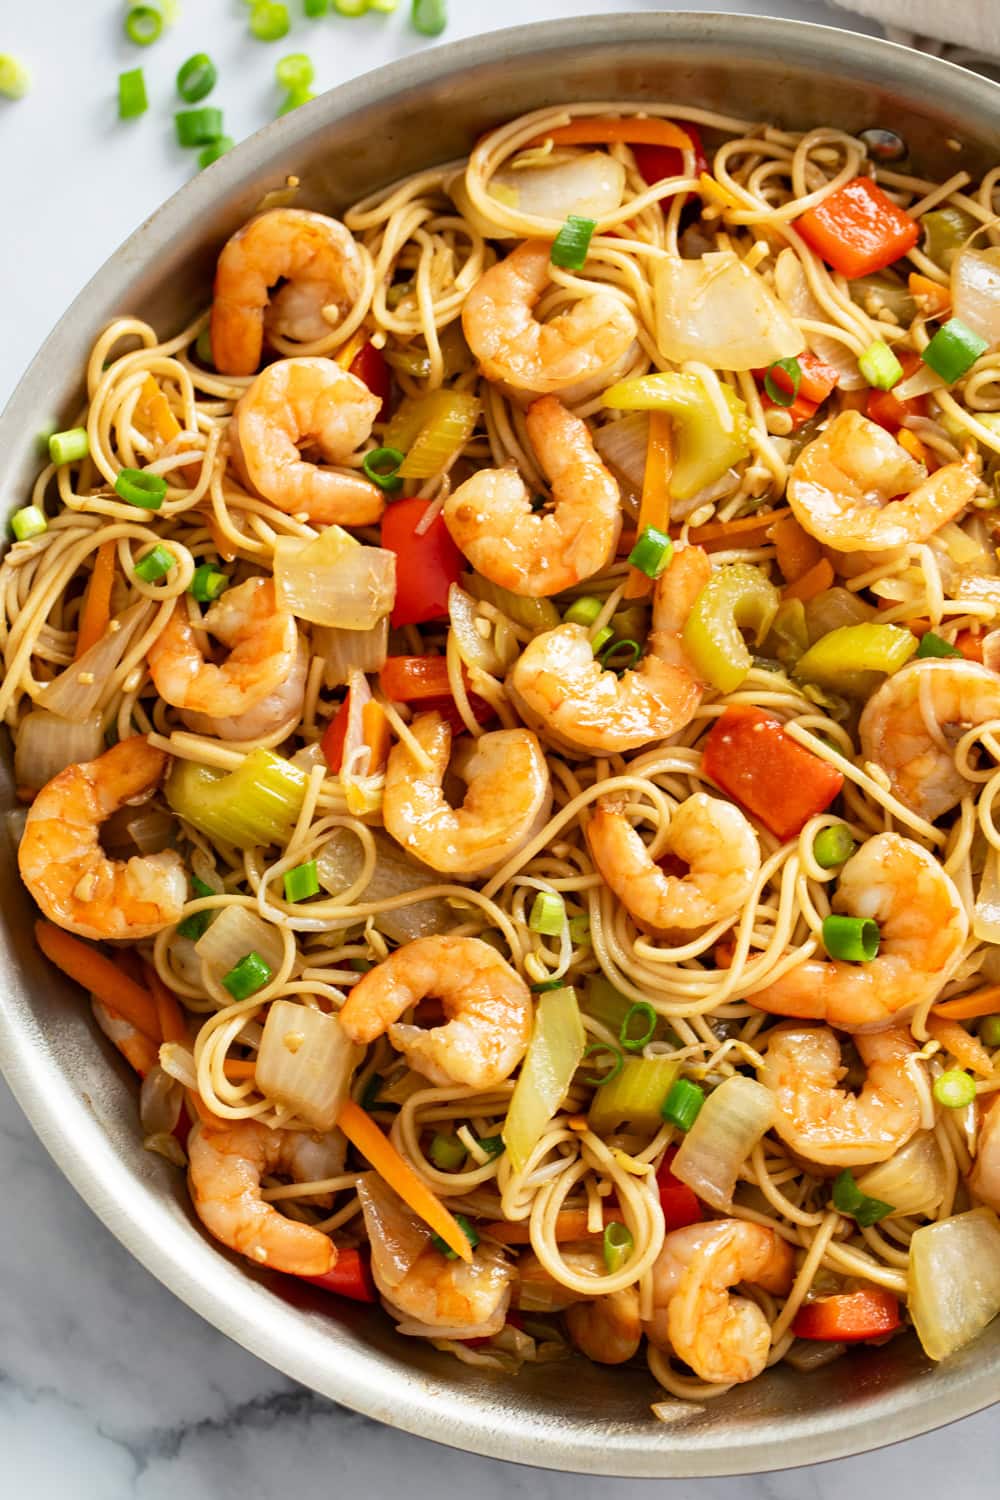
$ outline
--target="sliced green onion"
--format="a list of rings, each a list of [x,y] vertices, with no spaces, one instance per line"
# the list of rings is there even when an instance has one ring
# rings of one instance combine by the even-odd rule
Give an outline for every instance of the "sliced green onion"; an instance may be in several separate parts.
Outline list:
[[[992,1048],[1000,1048],[1000,1015],[992,1015],[984,1018],[979,1027],[979,1037],[985,1047]]]
[[[310,57],[304,53],[293,53],[280,58],[275,66],[275,76],[279,86],[290,90],[309,86],[315,78],[315,67]]]
[[[349,18],[356,18],[366,13],[369,8],[369,0],[333,0],[333,7],[337,13]]]
[[[593,596],[583,596],[573,601],[563,613],[563,622],[578,624],[588,628],[594,623],[604,607],[603,601]]]
[[[10,54],[0,54],[0,95],[11,100],[23,99],[31,87],[31,74],[26,65]]]
[[[229,585],[228,575],[215,569],[211,564],[200,564],[195,570],[188,590],[199,603],[210,603],[219,597]]]
[[[479,1236],[465,1215],[457,1212],[454,1216],[473,1249],[479,1244]],[[441,1237],[435,1233],[431,1235],[431,1244],[448,1259],[454,1260],[458,1259],[457,1253],[451,1249]]]
[[[878,926],[874,921],[851,916],[831,915],[824,918],[822,926],[822,940],[830,958],[856,962],[870,962],[876,957],[879,947],[880,935]]]
[[[641,643],[633,638],[614,641],[605,648],[600,658],[603,667],[620,675],[632,668],[641,657],[643,649]]]
[[[377,13],[384,14],[392,14],[398,9],[398,0],[371,0],[370,8]]]
[[[790,407],[797,396],[802,376],[801,368],[797,359],[793,357],[787,357],[774,362],[768,367],[764,380],[764,390],[773,404],[781,408]],[[772,374],[777,368],[789,376],[793,387],[790,392],[775,381]]]
[[[287,93],[278,108],[277,117],[281,117],[299,107],[310,102],[315,96],[309,87],[292,89]]]
[[[619,1270],[628,1260],[634,1247],[634,1237],[626,1225],[612,1220],[604,1229],[602,1245],[604,1262],[608,1272],[612,1274]]]
[[[855,851],[857,846],[847,826],[842,823],[824,828],[816,836],[813,846],[813,856],[820,867],[826,869],[833,868],[843,864]]]
[[[479,1147],[492,1159],[502,1155],[506,1148],[502,1135],[494,1135],[489,1137],[479,1138],[478,1143]]]
[[[329,8],[329,0],[304,0],[303,7],[306,17],[313,18],[317,18],[326,14]]]
[[[135,565],[134,571],[136,576],[146,583],[154,583],[167,575],[176,564],[176,556],[166,547],[158,543]]]
[[[888,391],[903,378],[903,368],[892,349],[883,340],[875,340],[869,345],[858,359],[859,370],[870,386]]]
[[[612,639],[614,635],[614,628],[610,625],[604,625],[593,638],[591,643],[594,656],[598,657],[601,652],[608,644]]]
[[[398,449],[390,447],[381,447],[373,450],[365,455],[362,466],[367,477],[381,489],[388,492],[394,492],[402,487],[403,481],[398,474],[398,469],[405,459],[405,454]]]
[[[234,148],[235,143],[233,138],[227,135],[222,136],[202,148],[198,156],[198,163],[199,169],[203,170],[218,160]]]
[[[265,960],[253,950],[241,959],[222,979],[222,985],[226,988],[236,1001],[242,1001],[263,987],[272,978],[272,970]]]
[[[540,994],[564,988],[566,987],[566,982],[564,978],[553,978],[541,982],[533,983],[530,987],[532,993]]]
[[[221,110],[213,106],[205,106],[201,108],[179,111],[174,115],[176,135],[179,144],[186,148],[210,145],[223,136],[223,116]]]
[[[266,42],[279,40],[289,33],[291,23],[287,5],[273,0],[260,0],[252,6],[249,22],[250,33],[257,39]]]
[[[140,117],[148,108],[148,98],[144,78],[143,69],[141,67],[121,72],[118,81],[118,111],[120,120]]]
[[[669,566],[672,559],[673,545],[669,536],[652,526],[645,526],[628,557],[629,564],[654,580]]]
[[[618,1077],[624,1066],[625,1059],[623,1053],[616,1047],[611,1044],[600,1042],[596,1042],[586,1048],[583,1055],[584,1059],[593,1055],[604,1055],[610,1057],[610,1066],[606,1072],[598,1076],[590,1075],[584,1075],[583,1082],[598,1089]]]
[[[129,503],[148,510],[159,510],[167,492],[167,483],[163,477],[146,471],[126,468],[120,471],[115,482],[115,489],[118,495]]]
[[[184,919],[177,927],[177,935],[196,941],[203,935],[217,913],[210,910],[195,913]],[[192,874],[191,883],[195,897],[202,898],[218,894],[209,885]]]
[[[950,1109],[962,1108],[972,1104],[976,1096],[975,1082],[970,1074],[960,1069],[950,1069],[941,1074],[935,1081],[933,1087],[933,1095],[937,1102]]]
[[[549,891],[540,891],[533,901],[529,916],[529,930],[542,935],[556,936],[561,933],[566,921],[565,905],[562,897],[557,893]]]
[[[411,24],[419,34],[430,37],[441,35],[447,24],[447,9],[446,0],[412,0],[411,13]]]
[[[79,461],[89,455],[89,442],[86,428],[75,428],[52,434],[48,441],[49,456],[53,464],[59,465]]]
[[[198,335],[195,345],[195,354],[200,363],[206,366],[214,368],[214,361],[212,351],[210,325],[206,323]]]
[[[618,1040],[627,1051],[639,1051],[651,1041],[655,1032],[658,1018],[655,1009],[647,1002],[642,1001],[631,1004],[621,1024]],[[634,1020],[642,1021],[644,1028],[640,1035],[632,1034],[631,1027]]]
[[[25,541],[44,533],[48,528],[48,523],[45,515],[41,509],[34,505],[29,505],[18,510],[12,515],[10,525],[14,536],[17,541]]]
[[[181,66],[176,76],[176,87],[179,95],[187,104],[196,104],[208,95],[214,87],[218,78],[217,70],[211,58],[205,53],[196,53],[186,60]]]
[[[312,859],[285,872],[283,879],[286,902],[293,903],[307,899],[319,893],[320,887],[317,869],[317,861]]]
[[[915,658],[954,658],[962,656],[962,652],[954,645],[932,631],[927,631],[922,637],[915,654]]]
[[[886,1216],[894,1212],[894,1206],[881,1200],[868,1196],[860,1190],[850,1170],[845,1168],[834,1180],[832,1197],[834,1206],[842,1215],[853,1217],[860,1227],[870,1227]]]
[[[150,45],[158,39],[163,29],[163,16],[156,7],[148,5],[138,5],[128,11],[124,20],[124,29],[129,40],[138,45]]]
[[[555,266],[571,270],[581,270],[585,264],[592,237],[596,228],[596,221],[592,219],[570,214],[555,238],[550,253],[550,261]]]
[[[970,329],[959,318],[952,318],[937,331],[921,354],[922,361],[950,385],[962,377],[988,348],[988,342]]]
[[[578,915],[570,918],[568,925],[568,931],[571,942],[575,945],[590,945],[591,937],[590,918],[586,915]]]
[[[690,1129],[705,1102],[705,1092],[699,1085],[685,1078],[679,1078],[673,1083],[660,1111],[664,1120],[685,1131]]]
[[[456,1134],[436,1132],[431,1141],[428,1152],[429,1158],[435,1166],[444,1171],[455,1171],[463,1165],[467,1154],[467,1148]]]

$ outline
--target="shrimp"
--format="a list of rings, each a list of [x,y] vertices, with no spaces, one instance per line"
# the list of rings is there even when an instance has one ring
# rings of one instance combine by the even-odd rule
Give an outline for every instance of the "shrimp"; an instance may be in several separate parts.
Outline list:
[[[858,725],[863,755],[887,772],[894,795],[919,815],[932,821],[951,809],[970,791],[971,783],[957,770],[951,744],[969,728],[1000,719],[1000,675],[975,661],[926,659],[914,662],[887,679],[866,704]]]
[[[958,890],[937,859],[918,844],[895,833],[883,833],[870,838],[843,866],[833,909],[876,921],[880,928],[880,952],[872,962],[858,964],[837,960],[808,959],[747,998],[757,1007],[768,1012],[803,1019],[823,1021],[848,1032],[885,1027],[939,994],[961,956],[968,931],[968,918]]]
[[[822,1166],[842,1168],[884,1161],[897,1152],[919,1127],[922,1107],[908,1063],[917,1050],[907,1029],[900,1028],[859,1035],[855,1044],[868,1073],[863,1088],[857,1096],[837,1086],[846,1069],[841,1066],[839,1040],[828,1027],[780,1025],[766,1035],[767,1049],[759,1080],[775,1095],[777,1114],[775,1130],[796,1154]]]
[[[968,1186],[975,1198],[1000,1212],[1000,1112],[994,1094],[993,1101],[981,1123],[972,1170],[968,1178]]]
[[[943,466],[930,476],[885,430],[855,410],[841,412],[820,435],[805,445],[795,462],[787,483],[787,497],[796,518],[806,531],[826,545],[843,553],[886,549],[926,540],[940,527],[963,511],[975,494],[978,478],[969,466],[957,462]]]
[[[319,1276],[334,1268],[338,1252],[327,1235],[309,1225],[288,1218],[261,1198],[261,1177],[266,1173],[285,1173],[297,1181],[308,1180],[299,1159],[298,1132],[269,1128],[254,1119],[243,1119],[212,1130],[196,1123],[188,1139],[189,1187],[197,1214],[208,1231],[220,1242],[258,1264],[297,1275]]]
[[[579,1301],[565,1309],[565,1322],[573,1344],[588,1358],[594,1362],[611,1365],[621,1364],[636,1356],[642,1339],[643,1331],[639,1315],[639,1294],[634,1285],[589,1301]]]
[[[402,946],[357,982],[339,1014],[341,1026],[351,1041],[365,1046],[387,1032],[392,1045],[404,1054],[412,1067],[437,1085],[462,1084],[480,1090],[490,1089],[508,1077],[526,1052],[532,1021],[532,998],[524,981],[490,945],[473,937],[434,936],[417,939]],[[445,1025],[428,1030],[398,1021],[405,1011],[430,995],[441,1000],[447,1020]]]
[[[586,829],[588,844],[600,874],[639,925],[656,933],[702,927],[735,916],[745,904],[761,865],[758,838],[746,816],[732,804],[700,792],[688,797],[677,809],[670,822],[668,850],[691,866],[683,876],[668,874],[649,857],[647,847],[626,817],[627,796],[601,797]]]
[[[464,301],[462,320],[466,339],[485,379],[507,383],[518,390],[543,394],[566,389],[583,380],[604,376],[610,379],[626,357],[637,336],[636,320],[620,297],[607,292],[592,294],[574,302],[548,323],[539,323],[532,312],[549,282],[551,244],[542,240],[528,240],[486,271]]]
[[[332,328],[323,310],[333,304],[340,316],[355,303],[363,291],[365,275],[364,254],[351,233],[338,221],[318,213],[294,208],[277,208],[262,213],[237,230],[222,249],[217,266],[210,329],[213,363],[222,374],[246,376],[255,372],[260,363],[265,330],[302,342],[322,338]],[[270,292],[279,282],[285,283],[275,293]]]
[[[458,487],[445,503],[444,518],[454,541],[480,574],[512,592],[536,598],[562,592],[604,568],[614,554],[621,526],[619,485],[595,452],[588,427],[554,396],[543,396],[531,404],[526,418],[530,438],[551,479],[554,509],[547,513],[533,513],[528,489],[515,468],[482,469]]]
[[[93,939],[137,939],[155,934],[178,920],[187,897],[187,879],[179,853],[170,849],[121,861],[108,858],[100,843],[100,824],[127,803],[142,799],[160,784],[169,758],[138,735],[122,741],[93,761],[67,766],[38,793],[29,810],[17,854],[21,877],[44,914],[62,928]]]
[[[453,735],[447,722],[434,712],[419,715],[409,728],[432,764],[425,771],[405,742],[396,743],[390,752],[385,775],[383,818],[385,828],[399,844],[436,871],[467,877],[489,873],[520,850],[546,823],[552,802],[548,765],[535,733],[522,727],[485,733],[453,760],[451,768],[468,786],[462,807],[451,807],[441,788],[448,769]]]
[[[300,515],[319,525],[361,526],[378,521],[385,501],[377,486],[356,472],[321,466],[302,457],[302,448],[314,449],[329,465],[343,464],[367,441],[381,402],[361,381],[330,359],[301,357],[274,362],[259,375],[236,405],[229,428],[232,457],[237,471],[249,487],[285,513]]]
[[[165,628],[151,645],[146,657],[154,685],[161,698],[183,710],[211,716],[213,720],[244,715],[280,690],[284,690],[295,675],[299,655],[299,637],[295,616],[277,604],[273,578],[253,577],[222,595],[208,610],[199,626],[232,649],[222,666],[204,660],[184,597],[178,599]]]
[[[300,719],[304,700],[310,657],[305,641],[300,638],[290,674],[270,693],[258,703],[235,716],[219,717],[192,711],[181,713],[185,723],[194,732],[223,739],[257,742],[273,734],[283,725],[294,726]]]
[[[693,602],[711,574],[711,564],[703,549],[690,546],[675,553],[671,566],[657,579],[653,599],[653,627],[642,664],[619,677],[594,658],[588,630],[579,624],[564,624],[533,638],[515,663],[507,679],[508,692],[525,721],[543,729],[552,740],[569,748],[601,754],[627,751],[674,734],[693,718],[704,689],[684,651],[680,634]]]
[[[728,1289],[744,1281],[775,1295],[786,1295],[792,1283],[793,1249],[774,1230],[736,1219],[723,1219],[678,1229],[668,1234],[652,1271],[654,1314],[644,1328],[651,1343],[685,1361],[703,1381],[728,1385],[752,1380],[764,1369],[771,1347],[771,1328],[760,1306],[747,1298],[731,1296]]]

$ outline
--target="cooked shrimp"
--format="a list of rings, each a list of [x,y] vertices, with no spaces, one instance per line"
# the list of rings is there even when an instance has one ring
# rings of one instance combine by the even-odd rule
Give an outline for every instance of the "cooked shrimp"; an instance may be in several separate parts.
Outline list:
[[[763,1311],[753,1300],[729,1295],[729,1288],[745,1281],[778,1296],[787,1293],[792,1282],[793,1258],[791,1247],[774,1231],[743,1220],[724,1219],[690,1226],[668,1233],[653,1269],[654,1316],[644,1327],[651,1343],[685,1361],[704,1382],[729,1384],[751,1381],[765,1368],[771,1345],[771,1330]]]
[[[470,1333],[486,1336],[502,1328],[509,1301],[512,1269],[497,1248],[478,1246],[469,1262],[445,1258],[438,1249],[430,1246],[415,1260],[401,1280],[391,1285],[382,1280],[373,1256],[373,1277],[392,1314],[404,1320],[398,1331],[423,1336],[426,1330],[438,1330],[438,1336],[465,1336]],[[421,1326],[411,1330],[406,1324],[406,1318]]]
[[[955,765],[952,745],[969,728],[1000,719],[1000,675],[978,662],[952,659],[927,659],[914,662],[886,680],[867,702],[858,725],[863,755],[883,768],[889,777],[894,795],[920,815],[932,821],[954,807],[973,787]]]
[[[402,946],[357,982],[339,1014],[342,1027],[352,1041],[366,1046],[387,1032],[392,1045],[406,1056],[412,1067],[436,1084],[444,1086],[456,1083],[487,1090],[508,1077],[524,1055],[532,1026],[532,1001],[525,982],[487,942],[471,937],[436,936],[417,939]],[[431,995],[442,1002],[447,1023],[429,1030],[398,1021],[405,1011]]]
[[[441,791],[451,755],[451,727],[436,713],[418,715],[409,729],[432,763],[426,771],[405,743],[394,744],[387,763],[383,802],[383,825],[397,842],[436,871],[467,877],[489,873],[522,848],[546,822],[551,804],[549,768],[535,733],[525,728],[495,731],[480,736],[471,749],[454,759],[452,769],[468,786],[462,806],[454,809]]]
[[[153,934],[177,921],[187,897],[187,879],[180,856],[173,849],[120,861],[107,857],[100,843],[100,824],[128,802],[145,799],[161,782],[169,758],[138,735],[120,742],[93,761],[68,766],[39,791],[29,810],[17,854],[21,876],[39,907],[53,922],[70,931],[95,939],[139,939]]]
[[[805,445],[795,462],[787,483],[787,498],[801,526],[821,542],[843,553],[884,549],[927,540],[937,529],[963,511],[975,494],[978,479],[970,467],[958,462],[943,466],[930,476],[887,431],[854,410],[841,412],[820,435]]]
[[[307,1224],[290,1219],[261,1198],[261,1177],[266,1173],[285,1173],[297,1181],[303,1180],[296,1132],[269,1128],[250,1118],[209,1130],[196,1123],[188,1139],[189,1187],[198,1216],[211,1234],[229,1248],[264,1266],[298,1275],[323,1275],[336,1264],[337,1250],[325,1234]]]
[[[626,816],[626,796],[601,797],[586,830],[588,844],[600,874],[639,925],[656,932],[703,927],[737,914],[746,902],[760,867],[760,850],[757,836],[745,815],[732,804],[700,792],[688,797],[675,811],[669,826],[668,850],[691,867],[683,876],[668,874],[650,858],[645,844]]]
[[[320,525],[360,526],[378,521],[384,507],[384,498],[377,486],[356,472],[326,467],[302,457],[301,449],[311,449],[329,465],[343,464],[367,441],[381,402],[360,380],[331,360],[322,358],[295,358],[275,362],[260,373],[235,407],[229,430],[234,464],[251,489],[288,514],[301,515]]]
[[[1000,1212],[1000,1109],[993,1094],[993,1100],[981,1122],[972,1170],[968,1179],[968,1186],[975,1198]]]
[[[299,655],[299,638],[295,616],[277,605],[273,578],[253,577],[222,595],[210,607],[199,626],[231,649],[227,659],[221,666],[205,660],[184,598],[178,599],[168,623],[150,647],[147,658],[152,681],[161,697],[178,708],[218,718],[232,718],[257,707],[293,679]]]
[[[595,293],[575,302],[547,323],[538,323],[532,312],[549,282],[551,244],[541,240],[528,240],[486,271],[464,301],[462,320],[466,339],[486,379],[507,383],[517,389],[541,394],[563,390],[589,378],[616,373],[638,334],[635,318],[620,298],[608,292]]]
[[[323,309],[334,305],[338,318],[356,302],[364,286],[364,253],[350,232],[338,221],[313,211],[280,207],[262,213],[235,232],[221,252],[217,266],[210,331],[213,362],[220,373],[246,376],[255,372],[260,363],[265,328],[287,338],[303,342],[323,337],[331,328]]]
[[[158,1045],[126,1019],[106,1006],[96,995],[91,995],[91,1005],[95,1019],[101,1031],[126,1059],[141,1078],[145,1079],[158,1062]]]
[[[693,602],[711,574],[710,560],[700,547],[687,547],[675,553],[671,566],[657,579],[653,603],[653,627],[642,664],[619,677],[595,659],[587,629],[568,623],[534,637],[514,664],[507,681],[508,690],[522,717],[558,742],[576,749],[602,754],[626,751],[674,734],[691,720],[704,690],[683,649],[680,634]]]
[[[598,1363],[616,1365],[632,1359],[638,1351],[643,1334],[639,1313],[639,1299],[637,1287],[631,1286],[590,1301],[580,1301],[568,1307],[565,1313],[566,1326],[573,1344],[588,1358]]]
[[[546,514],[533,512],[528,488],[514,468],[480,470],[456,489],[445,502],[444,518],[454,541],[481,575],[517,594],[535,597],[553,595],[600,571],[613,556],[621,527],[620,494],[618,484],[596,453],[587,425],[565,408],[555,396],[544,396],[532,403],[527,414],[528,434],[551,480],[554,509]]]
[[[916,843],[892,832],[872,836],[843,867],[833,909],[876,921],[880,929],[880,951],[874,961],[857,964],[839,960],[808,959],[747,998],[760,1009],[781,1015],[823,1021],[847,1031],[884,1027],[940,993],[959,958],[968,932],[968,918],[958,890],[937,859]]]
[[[886,1160],[904,1145],[920,1125],[921,1106],[908,1061],[917,1050],[907,1029],[897,1028],[858,1036],[855,1044],[868,1073],[862,1090],[857,1096],[837,1086],[845,1071],[841,1064],[840,1043],[828,1027],[783,1025],[766,1034],[767,1050],[759,1078],[775,1095],[777,1114],[775,1128],[779,1136],[799,1155],[822,1166],[849,1167]]]
[[[260,741],[273,733],[284,724],[294,726],[300,719],[304,701],[310,654],[305,642],[300,637],[293,665],[289,674],[277,687],[258,703],[235,716],[219,717],[188,710],[182,713],[185,724],[195,732],[224,739],[249,742]]]

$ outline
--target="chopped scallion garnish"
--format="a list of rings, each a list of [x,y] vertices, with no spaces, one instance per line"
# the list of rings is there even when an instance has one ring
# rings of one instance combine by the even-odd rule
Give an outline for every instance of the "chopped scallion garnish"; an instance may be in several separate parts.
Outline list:
[[[612,1275],[628,1261],[634,1246],[634,1238],[628,1227],[618,1221],[613,1221],[605,1226],[602,1243],[603,1257],[607,1271]]]
[[[528,924],[531,931],[542,935],[556,936],[561,933],[566,921],[565,905],[563,899],[557,892],[541,891],[535,897],[531,907]]]
[[[455,1171],[462,1166],[467,1155],[467,1148],[456,1134],[436,1132],[432,1138],[428,1151],[431,1162],[442,1171]]]
[[[834,1180],[832,1197],[834,1206],[840,1214],[854,1218],[860,1227],[870,1227],[886,1216],[894,1212],[894,1206],[883,1201],[868,1196],[861,1192],[850,1170],[845,1168]]]
[[[177,140],[181,146],[187,148],[211,145],[223,136],[223,116],[221,110],[213,106],[205,106],[200,108],[180,111],[176,112],[174,117]]]
[[[315,69],[311,58],[306,53],[293,53],[280,58],[275,66],[275,77],[281,87],[290,90],[298,88],[307,88],[315,79]]]
[[[199,153],[198,160],[199,169],[203,170],[218,160],[233,149],[235,143],[232,137],[226,135],[222,136],[203,147]]]
[[[250,33],[257,39],[266,42],[279,40],[289,33],[291,23],[287,5],[273,0],[258,0],[252,6],[249,22]]]
[[[632,1004],[623,1018],[619,1031],[618,1041],[627,1051],[640,1051],[651,1041],[656,1029],[657,1021],[657,1014],[654,1009],[648,1002],[641,1001]],[[637,1024],[641,1028],[637,1034],[634,1028]]]
[[[586,1048],[583,1055],[584,1059],[598,1055],[608,1057],[610,1061],[607,1071],[599,1075],[583,1075],[583,1081],[593,1087],[601,1087],[609,1083],[621,1073],[624,1066],[624,1055],[618,1048],[610,1044],[600,1042],[596,1042]]]
[[[635,666],[642,654],[642,644],[633,638],[614,641],[603,650],[600,658],[603,667],[620,675]]]
[[[10,525],[14,536],[17,541],[26,541],[47,531],[48,523],[44,513],[40,508],[34,505],[29,505],[18,510],[12,515]]]
[[[593,234],[596,228],[596,221],[592,219],[570,214],[555,238],[550,253],[550,260],[553,265],[570,270],[581,270],[585,263]]]
[[[149,584],[155,583],[167,575],[176,564],[176,556],[166,547],[158,543],[135,565],[134,570],[136,577]]]
[[[268,983],[272,976],[272,970],[265,960],[255,951],[250,951],[221,980],[222,984],[237,1001],[244,1000]]]
[[[664,1120],[685,1131],[690,1129],[705,1102],[705,1092],[699,1085],[685,1078],[679,1078],[672,1085],[661,1108],[661,1113]]]
[[[831,958],[853,962],[871,962],[877,956],[880,938],[879,929],[874,921],[857,917],[832,914],[824,918],[822,926],[822,939],[827,952]]]
[[[991,1048],[1000,1048],[1000,1015],[992,1015],[984,1018],[979,1027],[979,1037],[984,1046]]]
[[[305,900],[319,893],[320,887],[316,860],[312,859],[285,872],[283,879],[286,902],[292,903]]]
[[[610,625],[604,625],[593,638],[591,644],[594,656],[599,657],[601,653],[613,638],[614,634],[614,628]]]
[[[457,1212],[454,1217],[473,1248],[479,1244],[479,1236],[466,1216]],[[453,1260],[458,1259],[457,1253],[436,1233],[431,1235],[431,1244],[447,1258]]]
[[[854,853],[857,846],[847,826],[842,823],[822,829],[816,836],[813,846],[813,857],[821,868],[828,869],[842,865]]]
[[[987,342],[957,318],[952,318],[937,331],[921,354],[922,361],[950,385],[962,377],[989,347]]]
[[[593,596],[582,596],[572,602],[564,612],[563,619],[567,623],[578,624],[588,628],[592,625],[599,615],[603,607],[603,601]]]
[[[381,447],[373,450],[365,455],[362,466],[367,477],[380,488],[387,492],[394,492],[402,487],[403,482],[397,471],[405,459],[405,454],[397,448]]]
[[[764,388],[767,395],[774,405],[781,408],[790,407],[797,396],[802,376],[801,368],[797,359],[793,357],[777,360],[768,367],[764,380]],[[781,370],[791,382],[790,390],[774,378],[775,370]]]
[[[144,77],[143,69],[140,67],[120,73],[118,83],[118,111],[120,120],[140,117],[148,108],[148,100]]]
[[[869,345],[858,359],[859,370],[870,386],[888,391],[903,378],[903,367],[892,350],[883,340],[875,340]]]
[[[179,95],[187,104],[196,104],[208,95],[214,87],[218,77],[217,70],[211,58],[206,53],[197,53],[188,58],[179,69],[176,78],[176,87]]]
[[[220,597],[229,584],[228,575],[216,569],[210,564],[205,563],[196,567],[188,590],[199,603],[209,603]]]
[[[167,493],[167,482],[162,476],[142,470],[125,468],[120,471],[115,482],[116,493],[129,503],[144,509],[159,510]]]
[[[628,558],[630,564],[648,577],[655,580],[670,564],[674,547],[669,536],[653,526],[646,526],[638,538]]]
[[[10,54],[0,53],[0,95],[11,100],[23,99],[31,87],[31,74],[26,65]]]
[[[962,656],[962,652],[954,645],[932,631],[926,631],[922,636],[914,658],[956,658]]]
[[[89,442],[86,428],[74,428],[52,434],[48,441],[49,457],[56,466],[79,461],[88,456]]]
[[[591,937],[590,919],[588,915],[577,915],[569,919],[568,930],[570,939],[573,944],[579,946],[590,945]]]
[[[412,0],[411,15],[411,24],[419,34],[430,37],[441,35],[447,24],[447,9],[446,0]]]
[[[154,43],[162,33],[164,22],[162,12],[153,5],[139,5],[131,8],[127,13],[124,20],[124,29],[127,36],[134,44],[146,46]]]
[[[970,1074],[960,1069],[951,1069],[942,1073],[935,1081],[933,1087],[933,1094],[936,1101],[947,1108],[954,1109],[966,1107],[974,1102],[976,1095],[975,1081]]]
[[[370,5],[370,0],[333,0],[333,7],[337,13],[349,18],[356,18],[366,13]]]

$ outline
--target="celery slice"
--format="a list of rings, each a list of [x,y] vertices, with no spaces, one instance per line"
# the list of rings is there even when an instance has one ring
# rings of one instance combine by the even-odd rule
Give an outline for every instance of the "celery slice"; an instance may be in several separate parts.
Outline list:
[[[662,1057],[626,1059],[620,1072],[607,1083],[596,1090],[588,1116],[590,1127],[598,1134],[609,1134],[625,1126],[653,1134],[662,1123],[661,1109],[680,1069],[680,1062]]]
[[[216,838],[242,849],[287,841],[301,808],[307,779],[303,771],[271,750],[258,749],[250,753],[240,767],[229,774],[185,760],[176,760],[166,785],[166,800],[176,813],[211,838]]]
[[[503,1139],[515,1170],[523,1170],[545,1127],[563,1103],[583,1054],[586,1040],[575,991],[567,987],[541,994],[538,999],[533,1032],[514,1092],[503,1131]]]

